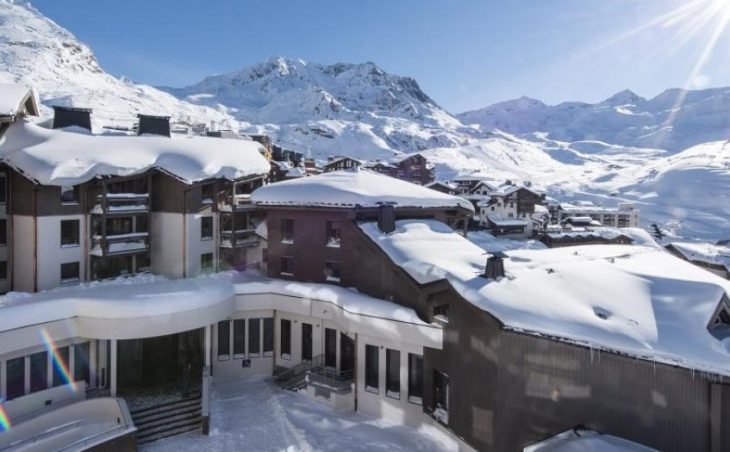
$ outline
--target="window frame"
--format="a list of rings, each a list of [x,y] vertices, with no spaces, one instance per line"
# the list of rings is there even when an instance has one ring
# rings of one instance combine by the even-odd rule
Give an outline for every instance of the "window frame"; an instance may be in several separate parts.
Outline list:
[[[273,317],[265,317],[262,321],[263,338],[262,343],[262,357],[272,357],[274,354],[275,343],[274,345],[275,330],[274,319]]]
[[[60,202],[62,206],[76,206],[80,204],[79,197],[78,187],[73,185],[69,186],[60,186]],[[64,195],[69,192],[71,192],[73,196],[73,200],[64,200]]]
[[[60,263],[60,285],[64,286],[68,286],[77,284],[81,281],[80,262],[78,261],[74,261],[70,262]],[[68,268],[69,265],[74,266],[76,275],[75,277],[68,277],[64,278],[64,267]]]
[[[214,225],[213,216],[201,216],[200,220],[200,241],[210,241],[214,239],[215,232],[214,231]],[[210,235],[206,235],[206,230],[209,229],[210,231]],[[210,223],[208,229],[207,223]]]
[[[229,361],[231,358],[231,329],[230,320],[224,320],[218,322],[216,327],[217,347],[217,361]],[[226,353],[221,355],[221,339],[225,339],[225,343]],[[223,324],[225,327],[223,330],[221,327]],[[224,332],[225,329],[225,335]]]
[[[342,232],[342,222],[339,220],[326,220],[325,242],[325,246],[332,248],[341,248]]]
[[[293,277],[294,275],[294,257],[292,256],[281,256],[280,261],[280,275],[285,276]],[[286,269],[291,271],[284,271],[284,267],[289,267],[289,265],[284,266],[284,262],[290,262],[291,264],[291,268]]]
[[[407,398],[408,402],[423,406],[424,382],[424,365],[423,355],[412,353],[408,353],[408,391]],[[414,394],[417,390],[419,394]]]
[[[200,258],[200,269],[201,273],[211,273],[215,271],[215,261],[213,251],[208,253],[201,253]],[[210,255],[209,265],[204,265],[207,261],[206,257]]]
[[[61,219],[60,222],[60,248],[66,248],[79,247],[81,242],[80,235],[80,219]],[[64,224],[75,224],[75,242],[64,243]]]
[[[389,398],[399,400],[401,399],[401,395],[400,382],[401,384],[400,374],[401,350],[386,348],[385,396]]]
[[[0,246],[7,246],[8,242],[8,227],[7,229],[8,223],[7,218],[0,218]]]
[[[379,365],[379,352],[380,348],[377,345],[365,344],[365,370],[364,387],[365,391],[375,394],[380,394],[380,386],[379,382],[380,378]]]
[[[281,359],[290,360],[291,358],[291,344],[292,324],[291,320],[282,318],[280,321],[280,352],[279,354]]]
[[[248,357],[253,358],[257,358],[261,356],[261,318],[249,318],[247,328],[248,326]]]
[[[280,230],[281,236],[281,243],[284,244],[290,245],[294,244],[295,238],[295,220],[292,218],[281,218]]]
[[[342,279],[342,267],[340,261],[327,260],[324,264],[324,268],[323,273],[327,282],[336,283],[340,283]],[[329,274],[331,271],[332,275]],[[335,272],[337,275],[335,276]]]
[[[236,360],[239,359],[244,359],[246,356],[246,341],[247,335],[246,319],[245,318],[241,319],[233,319],[232,359]],[[242,339],[241,343],[238,342],[237,339]],[[240,331],[241,337],[236,334]],[[240,344],[241,349],[237,349]]]

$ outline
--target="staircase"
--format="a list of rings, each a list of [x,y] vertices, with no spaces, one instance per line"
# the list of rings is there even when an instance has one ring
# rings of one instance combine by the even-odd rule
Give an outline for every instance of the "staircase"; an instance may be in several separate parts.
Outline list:
[[[195,393],[190,397],[154,406],[135,410],[130,413],[137,428],[137,441],[139,445],[186,432],[200,429],[202,424],[201,409],[202,398],[200,393]]]
[[[341,392],[349,392],[353,376],[353,371],[342,372],[325,366],[324,364],[325,360],[324,355],[318,355],[310,361],[306,361],[289,368],[274,373],[274,379],[281,388],[292,390],[296,390],[305,388],[310,384],[319,387],[324,390],[331,390]]]

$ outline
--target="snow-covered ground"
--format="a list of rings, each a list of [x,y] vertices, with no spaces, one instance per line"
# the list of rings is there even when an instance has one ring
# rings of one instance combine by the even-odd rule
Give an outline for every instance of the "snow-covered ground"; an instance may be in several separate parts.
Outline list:
[[[162,440],[142,446],[140,451],[157,452],[178,452],[186,450],[225,451],[381,451],[434,451],[449,450],[452,446],[439,430],[421,431],[407,427],[394,425],[354,412],[343,412],[335,411],[308,398],[303,394],[280,389],[263,376],[253,376],[248,378],[214,382],[212,389],[211,420],[211,434],[207,437],[196,433],[183,435]]]

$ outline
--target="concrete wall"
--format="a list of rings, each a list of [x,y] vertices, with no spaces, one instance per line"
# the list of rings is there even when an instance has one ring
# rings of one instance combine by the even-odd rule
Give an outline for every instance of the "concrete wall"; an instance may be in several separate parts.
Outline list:
[[[34,218],[30,216],[13,215],[12,220],[14,233],[12,237],[12,245],[14,253],[12,267],[13,265],[13,290],[20,291],[33,292],[35,287],[34,246],[36,234]]]
[[[201,273],[201,255],[207,253],[213,253],[213,271],[217,270],[219,233],[218,213],[213,213],[210,209],[206,209],[200,213],[186,214],[187,229],[186,264],[186,277],[195,276]],[[201,220],[204,216],[213,218],[213,238],[205,240],[201,239]]]
[[[183,223],[184,219],[183,214],[160,212],[152,212],[150,216],[150,231],[151,239],[150,244],[151,248],[150,255],[153,273],[165,275],[170,278],[181,278],[183,275]]]
[[[58,287],[61,283],[61,263],[80,262],[80,281],[83,281],[86,273],[86,252],[85,244],[88,239],[88,233],[86,229],[86,220],[84,215],[69,215],[65,216],[50,216],[37,218],[38,234],[38,290],[44,290]],[[79,245],[69,246],[61,246],[61,220],[79,220]],[[25,250],[18,250],[18,254],[28,252]]]

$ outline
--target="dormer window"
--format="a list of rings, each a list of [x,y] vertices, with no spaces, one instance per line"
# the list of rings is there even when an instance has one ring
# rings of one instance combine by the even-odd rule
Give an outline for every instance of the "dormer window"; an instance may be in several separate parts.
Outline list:
[[[67,205],[73,205],[78,204],[78,199],[77,192],[74,186],[61,186],[61,200],[62,204]]]
[[[708,328],[712,333],[719,333],[723,336],[730,335],[730,299],[728,299],[727,295],[723,295],[718,307],[710,321]]]

